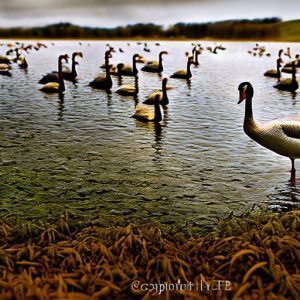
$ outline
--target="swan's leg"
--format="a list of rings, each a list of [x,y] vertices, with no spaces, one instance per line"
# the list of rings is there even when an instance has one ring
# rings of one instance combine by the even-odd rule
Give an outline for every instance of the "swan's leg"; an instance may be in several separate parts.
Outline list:
[[[291,177],[289,181],[291,186],[295,186],[296,184],[296,170],[294,164],[294,159],[291,159],[292,165],[291,173]]]

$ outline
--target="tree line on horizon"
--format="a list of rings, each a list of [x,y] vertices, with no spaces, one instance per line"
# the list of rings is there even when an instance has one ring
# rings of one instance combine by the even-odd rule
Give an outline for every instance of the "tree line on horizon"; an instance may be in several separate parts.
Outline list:
[[[247,19],[204,23],[177,23],[165,29],[163,26],[150,23],[140,23],[132,25],[122,26],[111,28],[84,27],[68,23],[60,23],[49,25],[42,27],[34,27],[28,28],[24,27],[4,28],[0,28],[0,38],[72,38],[76,39],[93,38],[97,39],[108,38],[167,38],[171,39],[182,38],[213,38],[236,39],[262,39],[275,38],[280,36],[280,25],[281,19],[277,18],[265,18],[263,19],[245,20]]]

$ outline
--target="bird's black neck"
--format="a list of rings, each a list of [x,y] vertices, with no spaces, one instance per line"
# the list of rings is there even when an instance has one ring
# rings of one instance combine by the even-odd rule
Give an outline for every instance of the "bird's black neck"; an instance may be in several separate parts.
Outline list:
[[[295,63],[293,63],[292,66],[292,82],[295,83],[296,83],[296,72]]]
[[[167,82],[163,81],[162,88],[162,92],[163,94],[161,102],[162,105],[168,105],[169,102],[167,94]]]
[[[255,123],[253,116],[252,105],[252,96],[251,98],[247,98],[245,102],[246,102],[245,107],[244,125],[244,130],[247,134],[249,132],[249,128],[253,126]]]
[[[281,75],[280,67],[280,63],[281,62],[277,61],[277,75],[278,81],[280,79]]]
[[[58,69],[59,83],[59,87],[60,91],[65,91],[65,87],[63,78],[62,69],[62,61],[63,57],[59,57],[58,64]]]
[[[154,118],[156,122],[160,122],[162,119],[162,115],[161,113],[159,101],[156,99],[155,98],[154,107]]]
[[[110,82],[112,81],[110,72],[110,68],[109,61],[108,57],[106,57],[105,62],[106,77],[106,81]]]
[[[136,56],[133,56],[133,63],[132,61],[133,69],[133,73],[136,75],[138,72],[136,65]]]
[[[188,60],[187,65],[187,73],[188,77],[191,77],[192,75],[190,67],[191,66],[191,62],[192,61]]]
[[[159,68],[162,72],[163,68],[162,61],[162,57],[163,53],[160,53],[159,56]]]
[[[199,65],[198,57],[199,53],[200,52],[196,51],[194,53],[195,64],[198,65]]]
[[[72,74],[75,78],[77,75],[76,68],[75,64],[76,66],[75,57],[76,59],[76,54],[73,54],[72,57]]]

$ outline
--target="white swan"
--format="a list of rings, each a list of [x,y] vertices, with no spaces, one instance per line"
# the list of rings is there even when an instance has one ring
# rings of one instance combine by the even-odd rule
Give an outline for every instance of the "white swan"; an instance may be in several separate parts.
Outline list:
[[[289,119],[277,120],[263,124],[258,124],[254,119],[252,109],[253,88],[250,82],[242,82],[238,88],[240,97],[238,104],[245,100],[244,132],[255,141],[264,147],[280,155],[285,156],[290,158],[292,165],[290,183],[291,186],[295,186],[296,182],[296,172],[294,164],[294,160],[300,157],[300,117],[294,117]]]

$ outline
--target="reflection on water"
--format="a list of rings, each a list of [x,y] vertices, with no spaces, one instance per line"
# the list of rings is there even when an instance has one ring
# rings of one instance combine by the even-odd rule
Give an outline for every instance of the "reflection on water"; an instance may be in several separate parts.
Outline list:
[[[137,103],[142,103],[152,92],[161,88],[161,81],[164,76],[169,76],[182,67],[186,59],[184,53],[192,49],[189,42],[162,42],[160,48],[149,42],[152,51],[144,55],[150,60],[155,60],[162,49],[170,53],[164,56],[164,73],[160,75],[139,71],[138,77],[113,77],[113,87],[111,92],[93,90],[87,84],[103,71],[98,67],[104,59],[105,42],[78,43],[69,41],[58,42],[39,52],[33,52],[26,56],[29,66],[27,74],[14,65],[11,71],[12,77],[0,76],[0,172],[1,176],[0,195],[0,216],[13,214],[25,219],[56,218],[66,209],[77,220],[105,225],[154,221],[181,226],[191,223],[200,230],[206,230],[220,218],[232,211],[242,212],[256,204],[272,210],[286,210],[299,206],[299,190],[288,187],[290,161],[269,151],[249,139],[242,131],[244,108],[237,104],[239,82],[250,81],[255,89],[253,105],[255,118],[262,122],[300,112],[299,92],[294,94],[280,91],[273,88],[276,79],[263,77],[264,71],[273,68],[279,48],[286,48],[286,44],[264,43],[271,57],[251,57],[247,52],[254,43],[223,43],[227,50],[215,55],[207,51],[199,56],[200,66],[192,69],[193,77],[188,81],[169,78],[168,85],[174,88],[168,90],[169,106],[164,109],[165,118],[159,125],[142,123],[132,118]],[[56,68],[58,55],[66,52],[70,53],[79,50],[83,52],[83,58],[77,68],[78,78],[76,82],[66,82],[66,91],[59,95],[47,95],[39,91],[38,81],[42,75]],[[111,42],[117,47],[122,47],[125,53],[113,53],[112,63],[124,62],[131,65],[133,53],[143,53],[142,47],[134,43]],[[118,95],[115,91],[123,84],[138,85],[139,95],[127,97]],[[300,45],[295,43],[290,46],[294,53],[300,52]],[[203,42],[203,47],[211,46],[212,42]],[[300,166],[296,160],[296,167],[300,172]],[[5,52],[2,46],[0,54]]]

